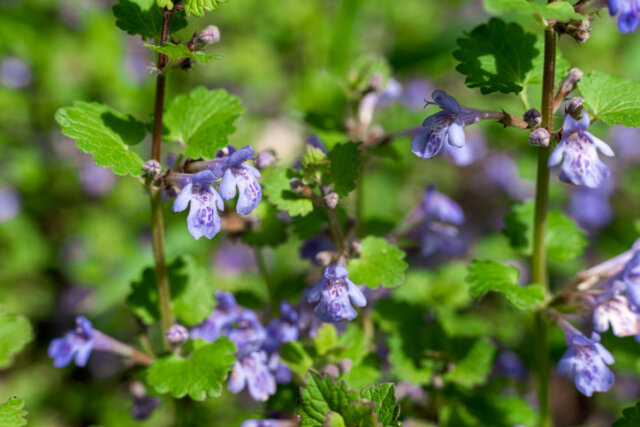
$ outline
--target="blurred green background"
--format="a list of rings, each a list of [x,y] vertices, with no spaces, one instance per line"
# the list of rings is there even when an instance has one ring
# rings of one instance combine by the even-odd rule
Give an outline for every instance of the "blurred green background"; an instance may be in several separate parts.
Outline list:
[[[109,0],[1,0],[0,5],[0,187],[2,191],[0,225],[0,302],[6,312],[28,315],[36,336],[11,369],[0,372],[0,401],[13,394],[26,400],[30,426],[139,425],[129,417],[130,399],[120,361],[113,357],[90,364],[89,369],[54,369],[45,353],[49,341],[69,329],[76,314],[86,314],[97,327],[123,340],[135,340],[142,330],[123,303],[130,285],[152,261],[148,200],[142,187],[132,179],[118,177],[93,165],[90,156],[77,152],[73,142],[61,134],[53,118],[56,110],[77,100],[98,100],[145,121],[151,116],[154,95],[153,56],[139,37],[132,37],[117,29]],[[190,17],[189,26],[176,35],[182,42],[210,23],[219,26],[223,39],[208,51],[223,58],[209,65],[171,73],[168,83],[168,98],[200,85],[225,88],[241,97],[247,110],[230,142],[239,147],[250,144],[258,151],[272,148],[285,165],[301,153],[306,136],[319,133],[327,143],[342,138],[350,106],[342,88],[356,59],[369,54],[387,60],[393,76],[406,87],[414,83],[414,105],[396,104],[377,111],[374,121],[391,133],[418,125],[426,115],[421,102],[436,87],[445,89],[464,104],[480,108],[503,108],[517,115],[525,112],[517,97],[496,94],[481,97],[479,91],[466,88],[452,55],[458,37],[489,18],[480,1],[392,0],[233,0],[202,19]],[[370,162],[365,174],[364,216],[370,234],[390,231],[419,200],[425,187],[432,182],[464,206],[475,238],[467,257],[482,253],[483,258],[508,259],[512,256],[504,239],[496,233],[511,201],[507,195],[487,196],[472,185],[478,166],[459,168],[439,158],[426,162],[410,154],[408,137],[393,141],[391,157]],[[566,59],[584,71],[599,70],[637,79],[640,74],[640,36],[621,36],[614,21],[603,14],[591,24],[594,34],[583,47],[565,36],[559,45]],[[588,258],[595,260],[626,250],[640,230],[640,193],[638,168],[620,168],[616,174],[617,188],[613,196],[614,221],[598,234],[592,234]],[[183,216],[171,215],[167,205],[167,257],[190,253],[206,268],[214,287],[246,291],[258,305],[265,297],[256,273],[222,275],[211,270],[221,238],[195,242],[186,231]],[[523,132],[483,123],[474,130],[493,151],[505,151],[516,161],[523,180],[533,180],[534,159]],[[260,407],[225,393],[218,399],[212,399],[195,410],[203,425],[235,425],[248,416],[262,413]],[[267,252],[270,270],[282,282],[305,275],[307,266],[297,255],[300,241],[292,236],[287,243]],[[619,340],[610,343],[621,369],[636,378],[640,365],[632,355],[639,345]],[[552,205],[565,210],[570,190],[556,181],[552,191]],[[171,425],[171,405],[162,405],[145,425]],[[510,16],[531,31],[537,31],[534,19]],[[552,266],[558,278],[580,265]],[[533,106],[539,103],[539,87],[533,84],[528,95]],[[615,394],[597,397],[616,412]],[[145,140],[137,149],[148,158],[151,141]],[[601,125],[594,132],[608,140],[608,130]],[[300,280],[292,294],[295,298],[306,284]]]

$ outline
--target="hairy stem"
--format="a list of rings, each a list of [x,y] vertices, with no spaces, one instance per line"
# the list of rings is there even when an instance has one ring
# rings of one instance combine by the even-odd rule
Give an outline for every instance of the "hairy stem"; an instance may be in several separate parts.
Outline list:
[[[157,285],[162,328],[164,333],[173,324],[173,316],[171,310],[171,301],[168,275],[164,253],[164,230],[162,204],[161,189],[150,188],[152,220],[153,249],[155,261]],[[167,66],[168,57],[163,54],[158,54],[157,66],[159,73],[156,78],[156,88],[154,110],[154,117],[152,141],[152,156],[154,160],[161,162],[162,144],[162,125],[166,80],[166,74],[161,71]],[[161,40],[161,45],[168,40],[170,22],[173,15],[173,11],[164,10]],[[168,351],[170,347],[163,332],[164,349]]]
[[[547,288],[548,284],[546,261],[545,239],[550,173],[547,165],[550,152],[550,148],[541,146],[538,150],[538,157],[536,191],[533,242],[533,252],[531,260],[532,282]],[[549,427],[553,424],[549,401],[549,387],[550,365],[547,332],[548,326],[542,314],[537,312],[534,327],[534,346],[536,365],[538,399],[540,408],[539,421],[539,427]],[[545,33],[544,65],[541,112],[542,116],[542,126],[551,132],[553,125],[554,82],[556,50],[556,34],[551,26]]]

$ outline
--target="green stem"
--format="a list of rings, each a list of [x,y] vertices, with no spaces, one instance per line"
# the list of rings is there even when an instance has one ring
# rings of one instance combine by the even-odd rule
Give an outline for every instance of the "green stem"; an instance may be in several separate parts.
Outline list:
[[[150,190],[152,217],[153,248],[156,270],[156,275],[163,339],[164,349],[169,352],[170,348],[164,332],[171,327],[173,320],[168,274],[164,254],[164,231],[161,190],[152,186]],[[152,141],[152,156],[154,160],[161,162],[162,146],[162,127],[166,81],[166,74],[163,72],[168,60],[167,56],[159,53],[157,61],[158,74],[156,78],[156,89],[154,107],[154,117]],[[164,9],[163,14],[163,24],[160,45],[169,40],[169,30],[170,22],[174,12]]]
[[[266,285],[269,297],[269,302],[271,314],[277,313],[277,309],[275,297],[275,290],[274,286],[267,269],[265,260],[262,251],[262,247],[255,247],[255,254],[259,270],[262,277]]]
[[[541,285],[546,289],[548,285],[545,244],[546,220],[548,205],[549,183],[550,173],[547,165],[550,152],[550,147],[538,148],[538,157],[536,191],[533,239],[533,252],[531,260],[532,282]],[[537,313],[534,325],[534,338],[533,342],[535,354],[538,398],[539,402],[539,427],[550,427],[553,423],[549,400],[549,386],[550,364],[548,346],[547,325],[542,313]],[[552,130],[553,122],[554,79],[555,69],[556,45],[556,34],[551,26],[545,32],[544,69],[543,78],[541,115],[542,113],[542,127]]]

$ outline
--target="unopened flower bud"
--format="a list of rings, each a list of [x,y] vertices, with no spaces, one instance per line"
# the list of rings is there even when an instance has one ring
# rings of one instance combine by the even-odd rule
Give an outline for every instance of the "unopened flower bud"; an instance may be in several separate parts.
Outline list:
[[[178,345],[184,342],[189,339],[189,333],[187,329],[183,326],[178,324],[175,324],[169,328],[166,332],[166,337],[168,342],[173,345]]]
[[[340,368],[343,373],[350,371],[353,366],[353,362],[351,359],[347,358],[340,360],[338,364]]]
[[[362,245],[360,241],[359,240],[355,240],[351,242],[350,246],[353,253],[358,254],[361,252]]]
[[[162,169],[160,163],[156,160],[148,160],[143,166],[143,171],[145,175],[152,179],[156,178],[162,171]]]
[[[329,194],[325,195],[323,199],[325,206],[329,209],[335,209],[337,205],[339,200],[339,195],[334,192],[330,192]]]
[[[257,156],[256,161],[256,165],[258,169],[262,170],[270,166],[274,163],[276,159],[273,153],[272,153],[268,151],[264,151],[266,152],[262,152]]]
[[[550,135],[548,131],[544,128],[539,128],[532,131],[529,136],[529,141],[530,145],[535,146],[545,147],[549,146],[550,142]]]
[[[538,110],[534,109],[528,109],[530,110],[526,111],[523,117],[524,121],[528,124],[529,128],[534,129],[540,126],[541,124],[542,118],[541,114]]]
[[[567,94],[571,92],[576,86],[577,82],[581,79],[584,74],[580,69],[576,68],[572,68],[569,72],[568,76],[562,81],[560,88],[560,92]]]
[[[303,183],[301,179],[297,178],[292,178],[289,183],[292,191],[297,193],[301,193],[303,190]]]
[[[220,31],[217,26],[213,25],[209,25],[198,34],[197,39],[198,44],[203,47],[207,45],[214,44],[220,41],[221,36]]]
[[[340,375],[340,371],[338,367],[336,365],[330,364],[331,365],[326,365],[322,370],[322,372],[326,375],[330,376],[330,377],[335,379],[336,378]]]
[[[573,97],[566,108],[567,115],[568,114],[576,120],[580,120],[584,111],[583,102],[584,104],[584,99],[579,97]]]
[[[383,78],[382,74],[378,73],[374,73],[370,79],[369,84],[369,85],[373,90],[377,92],[381,92],[383,89],[384,78]]]

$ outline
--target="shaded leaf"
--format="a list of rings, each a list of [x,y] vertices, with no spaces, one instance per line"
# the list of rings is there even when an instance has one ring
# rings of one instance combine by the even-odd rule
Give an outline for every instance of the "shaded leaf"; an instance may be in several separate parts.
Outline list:
[[[471,387],[485,383],[490,372],[497,348],[485,338],[476,341],[463,359],[455,363],[453,370],[447,372],[444,376],[445,381],[452,382],[465,387]]]
[[[161,36],[163,17],[154,0],[120,0],[118,4],[114,5],[112,9],[116,20],[116,26],[130,35],[141,35],[143,40],[146,40]],[[176,12],[171,19],[170,30],[171,33],[178,31],[187,25],[184,12]]]
[[[532,309],[545,301],[545,290],[539,285],[531,285],[524,287],[518,285],[519,272],[517,268],[512,266],[506,266],[494,261],[474,260],[468,269],[468,273],[466,280],[470,287],[470,292],[472,296],[479,297],[491,291],[502,293],[512,304],[521,309]]]
[[[518,93],[522,90],[528,74],[533,68],[533,61],[540,53],[536,48],[536,35],[525,33],[521,26],[515,23],[507,23],[494,17],[486,24],[478,26],[464,38],[457,40],[458,48],[452,55],[461,63],[455,69],[466,76],[465,83],[470,88],[479,87],[483,94],[499,91],[503,93]]]
[[[640,402],[637,402],[635,406],[627,408],[622,411],[622,417],[615,421],[612,427],[637,427],[640,423]]]
[[[340,196],[345,197],[356,188],[356,179],[357,181],[360,165],[360,158],[361,152],[359,147],[361,143],[350,142],[346,143],[338,144],[326,155],[330,161],[330,165],[331,181],[334,186],[334,191]]]

